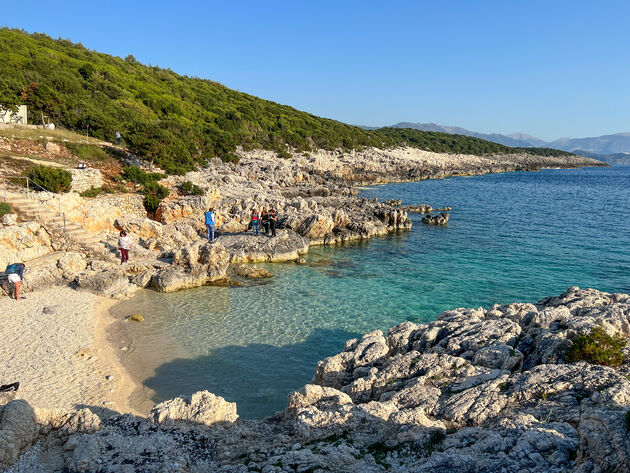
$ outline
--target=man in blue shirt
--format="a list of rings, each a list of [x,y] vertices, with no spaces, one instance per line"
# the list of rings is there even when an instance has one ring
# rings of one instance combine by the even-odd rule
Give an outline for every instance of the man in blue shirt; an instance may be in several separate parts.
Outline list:
[[[205,223],[207,231],[207,235],[208,241],[214,242],[215,238],[215,228],[214,209],[210,208],[205,214]]]

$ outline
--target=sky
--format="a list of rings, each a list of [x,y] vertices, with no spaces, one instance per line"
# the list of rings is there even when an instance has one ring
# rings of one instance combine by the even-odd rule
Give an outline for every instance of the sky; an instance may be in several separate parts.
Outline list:
[[[358,125],[385,126],[404,121],[460,126],[476,131],[504,133],[523,132],[548,140],[564,137],[584,137],[630,131],[630,36],[627,31],[630,9],[630,1],[533,0],[403,1],[340,0],[334,1],[151,1],[60,1],[0,0],[0,25],[77,41],[90,49],[122,57],[133,54],[140,62],[172,69],[178,73],[215,80],[231,88],[315,114]]]

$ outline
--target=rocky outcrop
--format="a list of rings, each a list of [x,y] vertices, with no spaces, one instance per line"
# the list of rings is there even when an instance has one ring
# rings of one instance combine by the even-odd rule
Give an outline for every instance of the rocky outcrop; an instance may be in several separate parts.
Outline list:
[[[207,391],[199,391],[188,397],[180,397],[157,404],[152,410],[149,417],[154,422],[160,424],[165,427],[169,425],[173,425],[177,421],[185,421],[191,423],[201,424],[209,426],[217,423],[234,422],[238,419],[237,411],[237,407],[235,403],[227,402],[224,398],[215,395]]]
[[[190,196],[161,202],[156,212],[156,219],[163,223],[170,223],[176,220],[194,217],[203,223],[203,215],[209,208],[220,196],[218,189],[213,189],[202,196]]]
[[[27,261],[38,258],[53,252],[53,243],[50,236],[43,226],[38,223],[31,222],[14,225],[0,227],[0,271],[4,271],[7,265],[17,262]]]
[[[292,261],[296,260],[302,255],[307,253],[309,245],[309,241],[305,238],[290,230],[279,230],[276,237],[262,235],[256,236],[249,234],[232,234],[222,235],[218,240],[221,245],[223,245],[229,254],[230,262],[235,263],[278,262]]]
[[[408,205],[401,207],[406,211],[412,213],[417,213],[426,214],[430,213],[434,210],[431,205],[427,204],[411,204],[413,205]]]
[[[449,217],[448,213],[443,212],[436,215],[427,214],[422,218],[422,222],[426,224],[440,226],[448,224]]]
[[[230,260],[230,256],[224,247],[218,243],[210,243],[205,240],[198,240],[175,253],[172,265],[155,273],[152,278],[151,283],[154,288],[162,292],[172,292],[182,289],[202,286],[225,277]]]
[[[529,473],[608,473],[630,471],[630,444],[626,421],[630,405],[630,349],[624,348],[625,361],[618,368],[597,365],[583,360],[567,363],[566,354],[574,336],[600,326],[609,334],[630,337],[630,296],[573,287],[560,296],[543,299],[538,304],[505,304],[483,309],[458,309],[444,312],[428,325],[406,322],[390,329],[386,334],[376,331],[347,342],[344,351],[319,362],[312,383],[289,395],[287,410],[262,421],[237,420],[236,406],[205,391],[156,405],[149,419],[117,416],[82,433],[62,432],[55,425],[46,427],[47,437],[19,460],[12,471],[50,472],[64,470],[98,471],[105,463],[111,471],[124,471],[129,464],[151,471],[287,472],[292,471],[394,472],[429,472],[433,473],[525,471]],[[23,445],[32,443],[32,422],[26,424]],[[5,431],[4,418],[0,416],[0,432]]]

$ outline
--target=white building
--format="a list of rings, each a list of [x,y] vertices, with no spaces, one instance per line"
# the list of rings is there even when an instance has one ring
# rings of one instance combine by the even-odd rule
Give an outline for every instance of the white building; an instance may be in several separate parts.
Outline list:
[[[27,125],[27,105],[19,105],[17,112],[12,112],[7,110],[3,110],[0,106],[0,123],[10,123]]]

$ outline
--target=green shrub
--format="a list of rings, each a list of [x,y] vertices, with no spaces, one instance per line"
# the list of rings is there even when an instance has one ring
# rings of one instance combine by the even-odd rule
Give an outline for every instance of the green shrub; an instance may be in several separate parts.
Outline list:
[[[179,187],[180,192],[184,195],[191,196],[191,195],[195,196],[204,195],[204,191],[198,186],[189,181],[184,181],[186,182],[181,183]]]
[[[293,156],[287,150],[283,149],[282,148],[279,152],[278,150],[277,157],[280,158],[285,159],[289,159]]]
[[[144,205],[146,210],[150,212],[155,212],[159,205],[162,200],[169,195],[169,190],[165,187],[154,182],[150,182],[146,184],[141,192],[145,196],[144,201]]]
[[[155,182],[166,177],[166,174],[156,173],[151,173],[147,172],[136,166],[126,166],[123,168],[123,172],[122,176],[128,181],[144,185],[146,185],[152,182]]]
[[[81,198],[82,197],[89,197],[91,198],[96,197],[103,191],[101,187],[91,187],[91,188],[84,191],[80,193]]]
[[[7,214],[12,213],[12,207],[8,204],[4,202],[0,202],[0,217],[1,217]]]
[[[623,335],[618,334],[613,337],[607,334],[602,327],[594,327],[590,333],[577,335],[572,341],[572,344],[567,354],[566,358],[567,362],[573,362],[583,360],[595,364],[615,367],[620,365],[623,361],[623,349],[626,345],[627,340]]]
[[[76,157],[84,161],[104,160],[108,158],[108,154],[104,150],[98,146],[92,144],[78,143],[68,142],[64,142],[63,145]]]
[[[51,192],[59,193],[60,192],[69,192],[71,189],[72,177],[71,173],[65,170],[57,168],[45,166],[36,166],[27,173],[27,177],[37,185],[32,187],[36,190],[40,190],[42,188]]]

